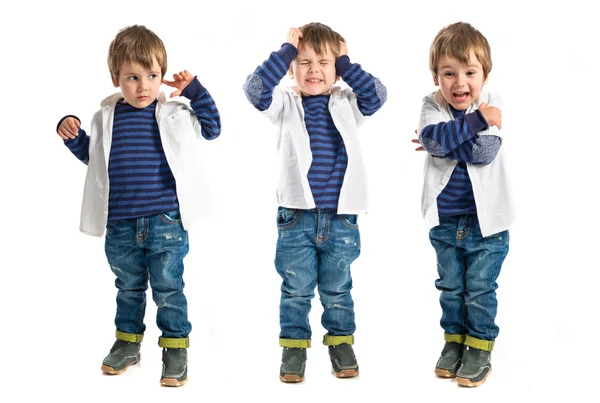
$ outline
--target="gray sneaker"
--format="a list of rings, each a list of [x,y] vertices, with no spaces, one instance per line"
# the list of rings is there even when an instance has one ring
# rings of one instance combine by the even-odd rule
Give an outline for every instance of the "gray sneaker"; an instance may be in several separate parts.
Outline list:
[[[455,342],[446,342],[439,358],[436,364],[435,373],[438,377],[448,378],[452,378],[456,377],[456,373],[461,363],[461,359],[463,352],[463,345]]]
[[[335,376],[339,378],[350,378],[359,375],[359,370],[356,358],[352,346],[346,343],[343,343],[338,345],[328,347],[330,358]]]
[[[482,350],[467,346],[465,346],[462,357],[462,364],[456,374],[457,383],[462,386],[471,387],[476,387],[484,383],[491,372],[491,352]]]
[[[162,357],[163,366],[162,369],[162,374],[160,382],[162,385],[176,387],[185,385],[188,379],[187,374],[187,348],[163,348]]]
[[[280,381],[287,383],[293,383],[302,382],[304,379],[305,368],[307,356],[307,352],[305,348],[293,348],[283,347],[282,362],[280,368]]]
[[[101,369],[105,374],[118,375],[126,371],[128,367],[135,364],[140,361],[140,343],[134,343],[121,340],[116,340],[110,351],[108,356],[103,361]]]

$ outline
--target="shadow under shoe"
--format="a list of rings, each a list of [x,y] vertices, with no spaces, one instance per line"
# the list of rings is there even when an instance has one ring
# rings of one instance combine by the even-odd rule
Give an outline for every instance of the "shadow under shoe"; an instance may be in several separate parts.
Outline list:
[[[129,342],[117,339],[113,345],[107,357],[103,361],[101,368],[101,370],[105,373],[113,375],[119,375],[126,371],[128,367],[135,364],[140,361],[141,356],[140,351],[140,343]]]
[[[287,383],[293,383],[302,382],[304,379],[305,368],[307,356],[307,350],[304,348],[293,348],[283,347],[282,362],[280,368],[280,381]]]
[[[163,366],[162,369],[162,373],[160,383],[165,386],[176,387],[185,385],[188,379],[187,375],[188,371],[187,362],[187,348],[163,348],[162,357]]]
[[[461,363],[461,359],[463,352],[463,345],[455,342],[446,342],[439,358],[436,364],[435,373],[438,377],[448,378],[452,378],[456,377],[456,373]]]
[[[462,360],[462,364],[456,374],[456,380],[459,385],[467,387],[476,387],[484,383],[491,372],[491,352],[478,349],[473,347],[465,346],[463,351]]]
[[[338,345],[328,347],[330,359],[335,376],[339,378],[351,378],[359,375],[359,369],[355,355],[352,346],[346,343],[343,343]]]

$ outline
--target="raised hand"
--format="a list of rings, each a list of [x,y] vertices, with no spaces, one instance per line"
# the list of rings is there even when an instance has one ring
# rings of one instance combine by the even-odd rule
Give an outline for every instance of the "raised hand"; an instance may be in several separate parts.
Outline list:
[[[72,117],[68,117],[62,121],[58,129],[58,134],[63,140],[72,139],[78,136],[78,129],[80,125],[80,121]]]
[[[163,79],[162,83],[168,86],[178,89],[172,93],[171,92],[170,99],[176,96],[180,96],[183,91],[193,80],[195,76],[188,71],[189,70],[185,70],[178,73],[173,74],[174,81],[170,81]]]
[[[288,32],[287,37],[287,42],[298,48],[300,39],[302,38],[302,31],[297,28],[292,27]]]
[[[485,103],[481,103],[478,108],[482,114],[489,127],[495,125],[500,129],[502,124],[502,116],[501,111],[498,107],[489,106]]]
[[[345,41],[340,40],[340,52],[339,56],[349,55],[348,54],[348,50],[347,45]]]

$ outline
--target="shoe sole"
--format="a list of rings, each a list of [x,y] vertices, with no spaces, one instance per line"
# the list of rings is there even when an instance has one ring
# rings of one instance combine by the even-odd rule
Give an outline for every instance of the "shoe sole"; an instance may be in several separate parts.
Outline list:
[[[465,387],[477,387],[484,383],[492,371],[491,366],[490,369],[482,380],[475,382],[473,382],[467,378],[456,377],[456,380],[459,385]]]
[[[120,370],[116,370],[110,366],[104,365],[101,366],[101,370],[105,373],[111,375],[119,375],[123,373],[131,366],[136,364],[141,360],[139,359],[132,362]]]
[[[280,380],[285,383],[298,383],[303,381],[304,379],[304,377],[300,377],[299,375],[290,374],[286,374],[282,376],[280,376]]]
[[[435,369],[435,373],[438,377],[445,378],[454,378],[456,377],[456,373],[445,369],[437,368]]]
[[[177,387],[182,386],[186,384],[188,380],[188,378],[183,379],[185,380],[180,381],[174,378],[162,378],[160,382],[163,386],[173,387]]]
[[[346,369],[338,372],[335,372],[334,370],[334,375],[338,378],[350,378],[355,377],[359,375],[359,371],[357,370],[350,369]]]

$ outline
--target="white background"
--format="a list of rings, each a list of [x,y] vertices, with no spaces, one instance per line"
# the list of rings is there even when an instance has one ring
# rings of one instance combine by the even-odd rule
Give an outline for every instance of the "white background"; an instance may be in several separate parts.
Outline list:
[[[599,356],[597,348],[598,219],[597,116],[598,72],[597,53],[600,31],[589,1],[458,2],[326,1],[174,2],[173,1],[20,2],[2,10],[0,29],[3,85],[0,166],[3,222],[0,238],[2,276],[0,401],[179,401],[226,402],[251,400],[269,402],[420,401],[520,401],[564,394],[578,396],[572,401],[589,401]],[[113,275],[105,260],[103,239],[82,235],[77,229],[86,168],[70,154],[54,130],[58,119],[67,114],[78,114],[85,128],[104,97],[114,92],[106,64],[107,48],[119,29],[132,24],[144,24],[162,38],[168,51],[168,77],[184,68],[194,72],[213,96],[222,115],[222,136],[213,142],[201,141],[214,210],[198,231],[190,234],[191,251],[185,261],[186,292],[192,324],[189,383],[179,390],[159,387],[161,365],[154,304],[149,296],[141,363],[120,376],[102,376],[100,366],[114,339],[115,288]],[[279,278],[273,264],[276,238],[275,213],[275,128],[248,103],[241,88],[247,75],[285,41],[288,28],[315,21],[326,23],[346,37],[350,58],[387,85],[388,103],[361,127],[362,144],[369,169],[371,210],[361,218],[362,256],[352,265],[357,325],[355,349],[362,374],[355,380],[337,380],[331,373],[326,347],[321,344],[320,302],[313,300],[313,341],[303,385],[283,385],[278,379],[280,352],[278,345]],[[487,383],[478,389],[461,389],[453,381],[437,379],[432,371],[443,344],[434,255],[420,212],[423,158],[410,143],[424,96],[435,89],[428,68],[428,47],[439,29],[458,20],[472,23],[491,43],[494,65],[486,89],[499,92],[504,98],[503,123],[519,217],[511,232],[511,249],[499,278],[497,322],[501,329],[493,355],[494,370]]]

